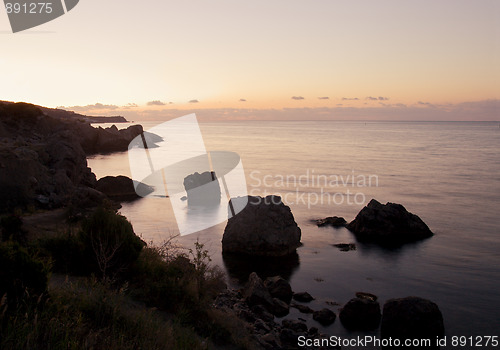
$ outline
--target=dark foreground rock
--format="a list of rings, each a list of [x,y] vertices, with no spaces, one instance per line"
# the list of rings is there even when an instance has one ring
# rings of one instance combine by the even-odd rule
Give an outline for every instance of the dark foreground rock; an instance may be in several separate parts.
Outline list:
[[[125,176],[119,175],[121,176],[107,176],[102,178],[98,180],[95,189],[105,194],[110,198],[119,201],[131,201],[137,199],[150,193],[155,190],[151,187],[142,183],[136,183],[137,187],[137,191],[133,180]],[[138,195],[140,192],[141,196]]]
[[[319,345],[319,340],[328,338],[328,336],[319,332],[315,327],[308,328],[304,320],[286,319],[279,322],[268,309],[269,308],[275,312],[276,303],[288,307],[288,304],[277,298],[272,298],[266,286],[256,274],[252,273],[248,278],[248,282],[244,289],[239,291],[229,289],[219,294],[214,303],[214,307],[222,311],[236,316],[246,324],[246,328],[250,330],[259,349],[271,349],[275,350],[282,349],[323,349]],[[311,346],[299,346],[299,337],[304,340],[310,340]],[[277,282],[280,286],[281,277],[278,277],[267,280],[273,282],[271,286]],[[335,349],[330,346],[329,349]],[[316,339],[316,343],[312,342]]]
[[[365,331],[378,329],[381,317],[381,312],[379,303],[371,297],[357,297],[350,300],[341,310],[339,314],[339,319],[344,327],[349,330],[358,330]]]
[[[248,196],[248,203],[244,209],[236,215],[230,218],[227,223],[222,240],[222,248],[224,253],[241,253],[256,256],[284,256],[295,252],[296,248],[300,246],[301,231],[294,219],[293,215],[289,207],[284,204],[279,196],[271,196],[263,197]],[[231,201],[238,200],[233,198]]]
[[[334,217],[329,217],[322,219],[315,220],[316,223],[318,227],[328,226],[339,227],[343,227],[347,224],[346,220],[342,217],[332,216]]]
[[[286,280],[279,276],[274,276],[272,277],[268,277],[265,281],[265,285],[272,297],[277,298],[289,304],[293,295],[292,289],[290,285]]]
[[[416,215],[409,212],[400,204],[391,203],[381,204],[373,198],[358,214],[354,220],[346,226],[353,232],[360,241],[376,242],[384,244],[398,244],[411,242],[431,237],[433,234],[427,225]]]
[[[438,338],[444,336],[444,326],[442,314],[436,304],[428,300],[417,297],[405,297],[407,298],[393,299],[389,300],[384,304],[382,321],[381,326],[381,337],[385,339],[391,338],[394,339],[430,339],[433,345],[432,347],[425,347],[429,349],[438,349],[436,342]],[[383,349],[391,349],[393,348],[387,347]]]

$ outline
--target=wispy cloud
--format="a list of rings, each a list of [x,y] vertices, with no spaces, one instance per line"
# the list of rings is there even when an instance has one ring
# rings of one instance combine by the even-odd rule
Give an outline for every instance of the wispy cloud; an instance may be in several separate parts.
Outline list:
[[[127,109],[136,108],[139,106],[135,103],[127,103],[126,105],[121,108],[123,109]]]
[[[348,98],[344,97],[343,96],[342,101],[356,101],[360,99],[356,97],[352,98]]]
[[[381,97],[383,96],[375,97],[370,96],[366,97],[366,100],[375,101],[387,101],[390,99],[387,97]]]
[[[318,99],[323,100],[327,100],[330,98],[327,96],[323,96],[325,97],[318,97]]]
[[[247,100],[243,98],[239,99],[240,102],[246,102]]]
[[[304,100],[305,98],[301,96],[292,96],[291,99],[296,100]]]
[[[147,102],[147,106],[162,106],[166,105],[165,103],[159,100],[155,100]]]
[[[195,99],[191,100],[190,99],[189,103],[199,103],[199,100]]]
[[[107,110],[115,110],[120,108],[119,106],[115,105],[108,105],[100,103],[95,103],[97,104],[82,106],[61,107],[60,108],[68,110],[71,110],[79,112],[84,111]]]

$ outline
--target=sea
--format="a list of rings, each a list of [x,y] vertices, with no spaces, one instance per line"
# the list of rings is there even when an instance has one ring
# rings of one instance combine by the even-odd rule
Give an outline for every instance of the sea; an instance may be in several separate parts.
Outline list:
[[[235,152],[239,155],[248,193],[254,195],[279,194],[290,208],[302,234],[302,244],[293,258],[269,262],[257,260],[244,263],[223,258],[221,243],[226,221],[200,231],[174,238],[176,243],[188,249],[198,240],[210,253],[212,265],[217,265],[225,272],[229,287],[238,288],[242,286],[249,272],[256,271],[263,276],[279,274],[287,278],[295,292],[307,291],[316,298],[308,305],[314,309],[329,308],[336,312],[358,292],[368,292],[376,295],[382,307],[388,299],[415,296],[431,300],[437,304],[443,315],[448,348],[495,348],[485,344],[488,336],[500,336],[500,122],[416,122],[308,121],[241,121],[200,123],[199,127],[206,150]],[[331,216],[342,216],[349,222],[373,198],[382,203],[390,202],[402,204],[407,210],[419,216],[436,235],[428,239],[399,247],[386,247],[360,242],[345,228],[317,227],[314,220]],[[158,245],[180,233],[170,198],[154,195],[123,204],[120,212],[130,220],[136,232],[147,242]],[[98,178],[109,175],[131,175],[129,152],[91,156],[87,162]],[[351,332],[346,330],[338,319],[329,327],[322,327],[308,314],[302,314],[292,308],[287,318],[302,318],[329,335],[347,339],[368,336],[379,337],[379,330],[371,332]],[[342,251],[333,245],[340,243],[355,243],[356,250]],[[140,122],[147,131],[164,121]],[[452,346],[452,339],[461,340],[464,346]],[[190,220],[203,220],[203,216],[193,215]],[[167,139],[157,145],[169,148]],[[373,346],[347,347],[342,348],[377,348]],[[120,124],[122,129],[130,124]]]

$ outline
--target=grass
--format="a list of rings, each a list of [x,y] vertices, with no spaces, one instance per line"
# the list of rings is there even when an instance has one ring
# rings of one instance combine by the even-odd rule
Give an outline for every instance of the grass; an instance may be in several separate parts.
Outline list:
[[[11,241],[0,243],[0,259],[3,263],[18,267],[0,288],[0,349],[210,349],[214,348],[235,349],[255,349],[250,333],[243,322],[234,316],[211,307],[214,298],[225,288],[224,275],[217,266],[212,266],[210,256],[202,243],[196,241],[194,249],[182,250],[170,241],[161,246],[147,245],[134,234],[131,225],[123,216],[109,210],[99,209],[81,222],[78,230],[69,230],[65,233],[28,243],[26,247]],[[49,268],[58,273],[65,273],[72,282],[57,283],[55,279],[47,290],[47,283],[33,283],[49,279],[50,274]],[[28,274],[25,270],[36,265],[37,275]]]

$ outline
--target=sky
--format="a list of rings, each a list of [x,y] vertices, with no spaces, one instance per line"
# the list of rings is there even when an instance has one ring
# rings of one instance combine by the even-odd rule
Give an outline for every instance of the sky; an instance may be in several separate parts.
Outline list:
[[[59,107],[93,115],[123,115],[130,119],[164,119],[195,112],[207,120],[232,119],[477,120],[500,120],[500,2],[496,0],[473,1],[381,0],[376,1],[294,0],[251,1],[219,0],[149,1],[141,2],[126,0],[82,0],[72,11],[39,27],[13,34],[5,10],[0,9],[0,100],[29,102],[50,107]]]

